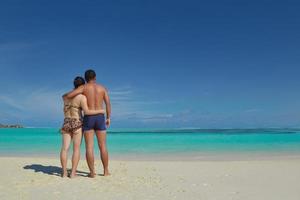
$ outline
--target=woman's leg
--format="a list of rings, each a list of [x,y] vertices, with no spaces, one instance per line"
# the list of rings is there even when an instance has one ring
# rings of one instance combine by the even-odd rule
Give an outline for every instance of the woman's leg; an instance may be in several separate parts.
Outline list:
[[[72,170],[70,176],[71,178],[76,176],[76,172],[77,168],[80,158],[80,149],[82,134],[82,130],[80,129],[73,134],[73,148],[72,165]]]
[[[71,139],[71,135],[67,133],[64,132],[62,135],[62,146],[60,154],[60,158],[62,169],[62,177],[66,177],[67,175],[67,156],[70,145]]]

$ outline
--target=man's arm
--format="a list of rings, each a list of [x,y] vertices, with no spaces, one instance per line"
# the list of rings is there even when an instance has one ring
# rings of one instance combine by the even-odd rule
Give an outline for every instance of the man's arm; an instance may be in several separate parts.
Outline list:
[[[104,97],[104,101],[106,106],[106,125],[109,126],[110,124],[111,108],[110,99],[108,93],[109,92],[105,89]]]
[[[65,99],[69,99],[73,98],[79,94],[82,94],[84,89],[84,85],[83,85],[79,87],[67,93],[66,93],[62,96],[64,100]]]

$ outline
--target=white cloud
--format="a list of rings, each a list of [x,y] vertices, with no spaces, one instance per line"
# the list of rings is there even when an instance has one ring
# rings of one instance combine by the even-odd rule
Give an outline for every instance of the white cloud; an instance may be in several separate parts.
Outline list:
[[[153,114],[151,115],[147,114],[149,115],[140,116],[140,120],[143,122],[161,122],[170,121],[168,120],[173,119],[174,115],[172,114],[155,114],[157,115]]]
[[[41,88],[29,89],[22,88],[22,90],[16,91],[13,93],[2,95],[0,97],[0,109],[2,109],[2,113],[12,113],[9,115],[5,115],[13,121],[16,120],[21,120],[32,121],[35,123],[42,119],[45,121],[49,120],[56,124],[61,122],[63,116],[61,95],[67,90],[59,89]],[[142,97],[143,94],[136,94],[133,88],[126,86],[127,87],[114,88],[109,91],[112,107],[112,118],[117,121],[127,120],[130,119],[136,121],[147,123],[148,122],[156,122],[170,120],[174,115],[167,113],[163,113],[156,110],[158,109],[152,110],[147,106],[159,105],[163,102],[150,100],[143,100],[147,97]]]
[[[2,103],[0,104],[4,104],[8,106],[19,110],[23,110],[23,107],[17,102],[16,101],[14,98],[7,96],[2,95],[0,96],[0,100]]]
[[[245,113],[256,113],[261,111],[261,109],[257,108],[252,108],[244,110]]]
[[[61,97],[67,90],[61,88],[57,89],[49,88],[38,88],[30,89],[26,88],[9,94],[0,95],[0,108],[2,108],[2,113],[10,113],[10,115],[4,114],[14,122],[16,120],[22,120],[32,124],[28,125],[38,125],[42,121],[47,123],[48,120],[50,124],[60,124],[63,118],[63,114],[62,107],[63,103]],[[179,111],[175,113],[164,112],[161,108],[171,102],[164,101],[164,102],[156,100],[150,100],[142,96],[146,94],[136,93],[132,87],[127,86],[125,87],[113,88],[109,90],[112,107],[112,118],[116,123],[123,122],[123,124],[130,121],[130,123],[136,123],[150,124],[174,122],[186,122],[192,116],[190,110],[181,112]]]
[[[53,120],[62,116],[62,103],[61,98],[62,92],[48,89],[25,90],[16,91],[14,94],[8,94],[0,96],[1,103],[0,104],[1,109],[9,113],[15,113],[19,118],[24,120],[27,119],[34,119],[42,117]]]

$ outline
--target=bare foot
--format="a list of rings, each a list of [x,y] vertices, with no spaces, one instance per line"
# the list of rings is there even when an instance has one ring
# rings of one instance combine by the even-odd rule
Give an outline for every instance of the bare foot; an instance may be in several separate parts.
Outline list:
[[[69,177],[68,176],[67,172],[63,172],[61,176],[63,178]]]
[[[96,173],[92,172],[94,173],[89,173],[88,177],[93,178],[94,178],[96,177]]]
[[[75,174],[70,174],[70,178],[76,178],[78,176]]]
[[[105,170],[103,176],[110,176],[111,175],[108,170],[106,172]]]

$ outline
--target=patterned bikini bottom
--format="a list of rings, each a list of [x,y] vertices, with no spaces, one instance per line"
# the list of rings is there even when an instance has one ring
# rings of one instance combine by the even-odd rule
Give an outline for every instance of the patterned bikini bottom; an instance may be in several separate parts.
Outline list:
[[[65,118],[64,121],[62,128],[61,127],[62,133],[76,133],[76,131],[80,129],[81,127],[82,129],[82,121],[81,119],[71,118]]]

